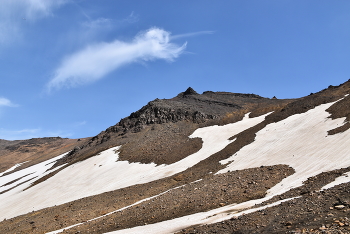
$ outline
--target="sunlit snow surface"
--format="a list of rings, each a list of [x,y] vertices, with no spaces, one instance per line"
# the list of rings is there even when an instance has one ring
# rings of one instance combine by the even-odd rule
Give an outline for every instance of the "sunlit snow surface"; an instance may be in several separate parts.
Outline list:
[[[0,197],[0,220],[9,217],[17,216],[17,215],[29,212],[37,208],[37,203],[41,203],[40,194],[35,194],[35,189],[30,189],[23,191],[25,189],[29,187],[33,182],[54,171],[54,170],[48,171],[57,160],[65,156],[68,153],[65,153],[56,157],[21,170],[12,173],[7,175],[2,175],[0,178]],[[13,170],[22,164],[18,164],[3,173],[14,171]],[[30,198],[25,196],[29,194],[33,195]],[[59,169],[61,167],[57,167],[55,170]]]
[[[270,124],[256,134],[256,137],[254,142],[244,147],[238,152],[226,160],[220,162],[224,164],[229,163],[225,169],[218,172],[223,173],[229,170],[240,170],[250,168],[280,164],[285,164],[294,168],[296,172],[292,175],[282,180],[280,183],[268,190],[268,195],[275,195],[283,193],[294,187],[301,186],[303,181],[322,172],[338,169],[350,166],[350,130],[333,135],[328,135],[327,131],[334,129],[344,124],[345,117],[333,120],[329,118],[330,114],[326,110],[335,103],[323,104],[302,114],[297,114],[289,117],[279,122]]]
[[[200,137],[203,141],[203,146],[199,151],[175,163],[168,165],[163,165],[134,163],[130,163],[126,161],[118,161],[118,147],[111,148],[93,157],[65,168],[54,176],[43,182],[25,191],[20,191],[29,186],[19,186],[16,190],[11,192],[11,196],[7,196],[6,193],[0,195],[0,201],[5,201],[0,203],[0,219],[12,217],[32,211],[61,204],[89,196],[100,194],[104,192],[111,191],[136,184],[145,183],[163,178],[181,172],[203,160],[227,146],[233,140],[227,140],[232,136],[263,121],[266,115],[254,118],[249,118],[247,114],[242,121],[224,126],[214,126],[198,129],[189,137]],[[6,181],[0,185],[4,184],[21,176],[31,173],[31,171],[25,172],[19,171],[19,176],[10,174],[4,177]],[[37,171],[41,170],[43,173],[47,169],[44,165],[59,158],[55,158],[35,166]],[[6,180],[7,176],[11,176],[11,179]]]

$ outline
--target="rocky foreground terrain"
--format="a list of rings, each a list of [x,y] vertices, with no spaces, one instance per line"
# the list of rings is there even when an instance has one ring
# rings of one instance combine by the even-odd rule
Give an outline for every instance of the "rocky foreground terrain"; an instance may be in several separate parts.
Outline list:
[[[331,86],[317,93],[295,99],[266,98],[253,94],[246,94],[208,91],[201,94],[190,88],[171,99],[156,99],[94,137],[78,139],[46,138],[17,141],[0,140],[0,233],[312,233],[350,233],[350,95],[350,80],[338,86]]]

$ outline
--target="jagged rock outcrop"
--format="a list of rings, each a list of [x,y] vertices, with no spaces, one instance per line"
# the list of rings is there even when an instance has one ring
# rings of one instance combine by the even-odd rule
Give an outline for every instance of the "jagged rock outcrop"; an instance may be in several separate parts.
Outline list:
[[[144,128],[146,125],[155,124],[160,124],[170,122],[176,122],[184,120],[192,121],[196,123],[203,122],[209,119],[214,119],[219,116],[204,113],[193,108],[190,108],[183,104],[182,106],[186,108],[181,108],[181,104],[175,103],[179,105],[172,105],[167,101],[156,99],[140,109],[140,110],[133,113],[128,117],[123,119],[118,123],[114,126],[107,129],[106,132],[124,132],[124,133],[128,131],[137,132]]]
[[[124,134],[129,131],[134,132],[138,132],[148,125],[155,124],[161,124],[170,122],[189,121],[196,123],[202,123],[208,120],[216,119],[225,114],[237,110],[242,109],[245,104],[256,102],[266,98],[253,94],[242,94],[223,92],[215,92],[207,91],[202,94],[198,94],[193,88],[189,87],[185,92],[181,92],[175,97],[171,99],[156,99],[150,102],[139,110],[131,114],[130,116],[123,119],[119,123],[105,130],[106,133],[113,132]]]
[[[179,94],[178,95],[178,96],[183,97],[185,97],[189,95],[198,95],[198,94],[193,88],[189,87],[186,91]]]

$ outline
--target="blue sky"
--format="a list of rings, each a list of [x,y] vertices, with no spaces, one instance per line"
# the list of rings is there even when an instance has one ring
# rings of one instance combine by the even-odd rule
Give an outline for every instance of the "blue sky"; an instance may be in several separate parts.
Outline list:
[[[0,5],[0,138],[9,140],[53,136],[79,138],[93,136],[127,116],[155,98],[172,98],[190,86],[200,93],[208,90],[258,94],[265,97],[292,98],[302,97],[332,85],[343,83],[350,78],[350,0],[331,1],[319,0],[270,0],[224,1],[194,0],[158,1],[130,0],[126,1],[108,0],[1,0]]]

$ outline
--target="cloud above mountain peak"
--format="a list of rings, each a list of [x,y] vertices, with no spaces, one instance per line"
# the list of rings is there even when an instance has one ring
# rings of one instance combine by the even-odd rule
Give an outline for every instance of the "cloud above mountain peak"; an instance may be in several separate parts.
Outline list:
[[[96,81],[102,78],[109,73],[125,65],[137,62],[153,61],[154,60],[160,59],[172,62],[183,53],[186,47],[186,43],[179,45],[171,43],[170,32],[155,27],[139,33],[134,38],[134,39],[128,42],[117,40],[110,42],[103,42],[90,45],[79,51],[70,55],[64,59],[59,67],[55,70],[54,75],[47,85],[47,89],[49,92],[55,89],[59,89],[65,87],[72,87]]]

